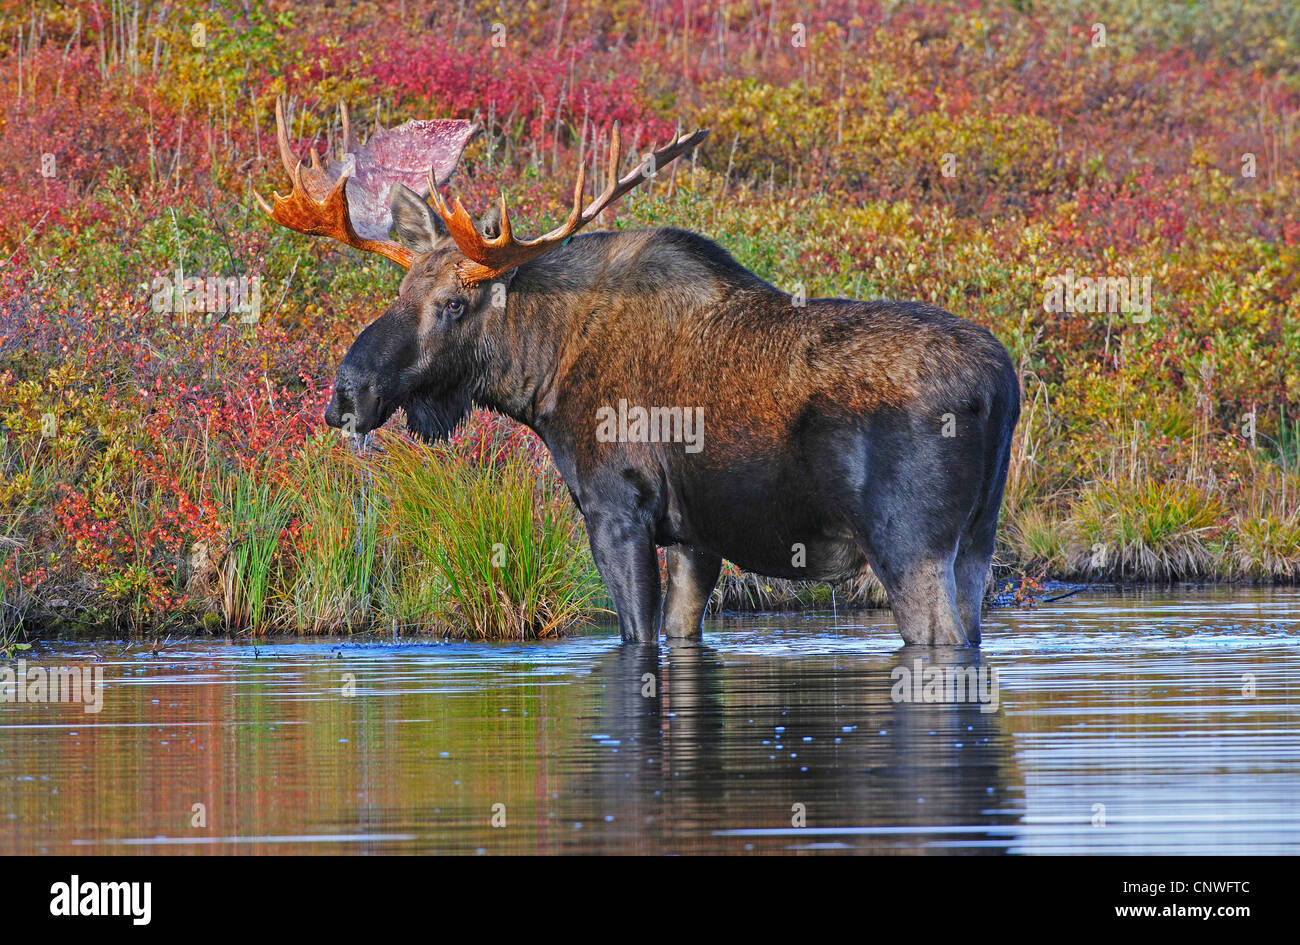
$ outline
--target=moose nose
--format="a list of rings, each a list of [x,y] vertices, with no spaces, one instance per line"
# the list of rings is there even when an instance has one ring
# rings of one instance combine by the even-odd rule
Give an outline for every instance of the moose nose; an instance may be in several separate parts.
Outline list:
[[[345,414],[352,413],[350,403],[344,403],[345,398],[337,387],[326,409],[324,416],[325,421],[330,427],[339,428],[343,426]]]
[[[346,383],[338,382],[325,414],[325,420],[328,425],[355,434],[363,435],[382,424],[387,415],[381,413],[382,405],[372,383]]]

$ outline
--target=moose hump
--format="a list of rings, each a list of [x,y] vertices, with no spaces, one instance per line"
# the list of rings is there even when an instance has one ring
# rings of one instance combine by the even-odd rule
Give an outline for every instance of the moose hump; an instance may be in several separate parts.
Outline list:
[[[377,130],[363,145],[347,139],[341,160],[331,161],[326,170],[332,180],[347,175],[346,194],[352,226],[359,237],[378,240],[387,238],[393,224],[388,195],[393,184],[400,182],[422,196],[429,194],[428,178],[431,166],[439,186],[450,180],[466,146],[482,130],[479,124],[463,120],[438,119],[434,120],[410,120],[395,128]]]

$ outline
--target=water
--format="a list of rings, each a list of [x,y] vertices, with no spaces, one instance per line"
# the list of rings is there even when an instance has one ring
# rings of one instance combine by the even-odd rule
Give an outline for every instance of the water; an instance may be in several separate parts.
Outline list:
[[[104,673],[102,712],[67,704],[0,703],[0,853],[559,853],[563,852],[1300,853],[1300,593],[1180,589],[1176,593],[1118,596],[1089,592],[1035,609],[993,609],[979,654],[935,653],[902,647],[885,613],[724,618],[708,622],[705,646],[658,650],[621,646],[609,627],[553,644],[494,645],[356,641],[190,642],[162,644],[46,644],[24,654],[32,665],[98,666]],[[916,658],[997,671],[997,703],[938,704],[892,700],[894,668],[917,669]]]

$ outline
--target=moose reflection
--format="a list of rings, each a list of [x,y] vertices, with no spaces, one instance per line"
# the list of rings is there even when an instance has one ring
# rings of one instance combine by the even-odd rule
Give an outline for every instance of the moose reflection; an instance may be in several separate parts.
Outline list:
[[[705,645],[683,644],[660,649],[652,646],[624,647],[607,655],[594,671],[603,693],[599,711],[605,750],[595,762],[597,777],[567,815],[604,808],[626,828],[607,834],[623,850],[630,841],[644,852],[688,851],[716,831],[729,850],[784,850],[830,844],[880,852],[931,843],[936,849],[999,852],[1001,835],[970,828],[1014,825],[1013,771],[998,712],[980,711],[988,702],[904,702],[891,699],[899,667],[911,671],[916,659],[946,672],[988,670],[977,650],[905,647],[889,657],[818,657],[789,661],[721,655]],[[943,828],[963,828],[949,836]],[[561,797],[558,814],[567,814]]]

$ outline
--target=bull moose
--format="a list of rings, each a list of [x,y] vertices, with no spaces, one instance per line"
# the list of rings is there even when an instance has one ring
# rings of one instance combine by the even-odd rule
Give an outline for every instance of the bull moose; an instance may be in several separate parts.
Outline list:
[[[285,227],[384,255],[406,270],[397,299],[361,332],[340,364],[326,422],[362,434],[379,427],[401,406],[411,431],[431,441],[447,436],[477,404],[526,424],[545,442],[584,520],[595,562],[616,606],[621,636],[628,641],[697,637],[723,558],[762,575],[835,582],[860,576],[869,565],[882,583],[905,642],[930,645],[976,645],[1020,396],[1018,378],[1005,348],[985,329],[921,302],[794,298],[747,270],[710,239],[676,228],[578,233],[611,204],[705,140],[707,130],[676,136],[619,177],[624,161],[617,124],[610,135],[607,186],[586,204],[584,168],[578,171],[571,212],[561,226],[531,241],[514,237],[504,201],[476,225],[459,199],[450,204],[441,192],[478,126],[462,121],[412,121],[356,144],[343,114],[344,157],[323,167],[313,149],[309,167],[294,156],[277,103],[277,141],[294,189],[261,207]],[[666,546],[667,590],[661,604],[658,546]],[[700,421],[689,442],[683,433],[689,421]]]

